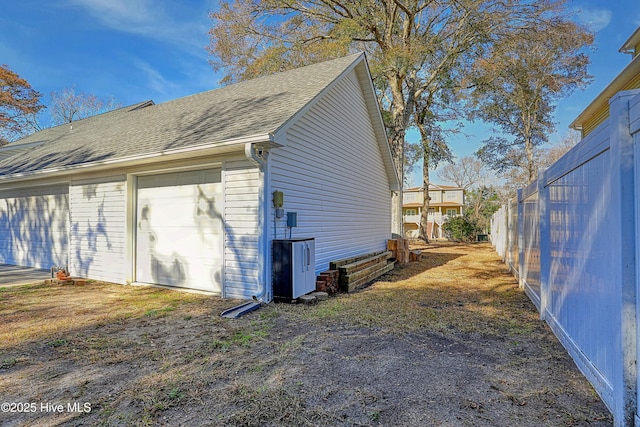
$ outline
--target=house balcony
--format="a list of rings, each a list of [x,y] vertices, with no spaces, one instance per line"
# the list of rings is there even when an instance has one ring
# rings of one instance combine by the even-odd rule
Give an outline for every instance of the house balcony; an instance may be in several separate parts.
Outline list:
[[[404,215],[404,223],[408,223],[419,224],[420,222],[420,215]]]
[[[433,213],[429,213],[428,218],[428,222],[433,222],[437,224],[443,224],[449,217],[449,215],[444,214],[437,212]],[[415,224],[419,225],[420,223],[421,215],[404,215],[404,224],[408,223]]]

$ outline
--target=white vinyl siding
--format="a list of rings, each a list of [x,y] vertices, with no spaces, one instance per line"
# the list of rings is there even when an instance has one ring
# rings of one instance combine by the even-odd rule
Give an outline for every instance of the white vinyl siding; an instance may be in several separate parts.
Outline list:
[[[49,269],[55,265],[64,266],[68,263],[69,216],[68,185],[57,185],[13,190],[0,192],[0,263]]]
[[[261,180],[259,171],[247,161],[234,161],[225,163],[224,176],[225,200],[224,206],[225,216],[225,266],[224,270],[225,282],[225,291],[224,296],[228,298],[250,298],[258,292],[259,273],[264,264],[259,258],[259,198],[261,187]]]
[[[326,270],[330,261],[356,255],[385,249],[386,241],[391,235],[391,216],[390,185],[361,90],[354,72],[339,81],[333,88],[287,131],[287,146],[272,150],[271,189],[284,191],[284,211],[297,212],[298,226],[292,230],[292,238],[312,237],[316,239],[316,271]],[[285,217],[277,225],[276,238],[289,237]]]
[[[76,276],[122,284],[126,282],[125,274],[126,210],[126,176],[118,176],[83,182],[73,182],[70,187],[71,225],[70,252],[69,268],[72,275]]]

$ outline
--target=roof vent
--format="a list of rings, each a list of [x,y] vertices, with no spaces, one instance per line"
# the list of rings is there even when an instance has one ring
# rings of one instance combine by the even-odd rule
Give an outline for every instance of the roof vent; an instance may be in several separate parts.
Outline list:
[[[140,103],[133,106],[127,111],[132,111],[155,105],[155,104],[153,100],[149,100]]]

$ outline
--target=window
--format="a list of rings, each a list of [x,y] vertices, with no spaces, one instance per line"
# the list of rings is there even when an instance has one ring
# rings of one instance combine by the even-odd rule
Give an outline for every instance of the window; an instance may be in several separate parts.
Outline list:
[[[407,202],[415,202],[417,199],[417,194],[413,192],[409,192],[411,193],[405,193],[404,196],[404,201]]]
[[[449,216],[456,216],[458,214],[457,209],[453,209],[449,208],[446,210],[446,214]]]
[[[404,214],[408,216],[417,215],[417,210],[415,209],[406,209]]]
[[[455,200],[456,200],[456,192],[452,192],[450,191],[445,193],[446,200],[450,201]]]

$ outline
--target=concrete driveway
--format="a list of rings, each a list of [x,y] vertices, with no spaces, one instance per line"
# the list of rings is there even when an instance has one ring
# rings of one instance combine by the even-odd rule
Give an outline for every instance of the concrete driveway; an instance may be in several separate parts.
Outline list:
[[[24,267],[2,264],[0,264],[0,287],[30,284],[41,284],[45,279],[51,278],[51,274],[50,270]]]

